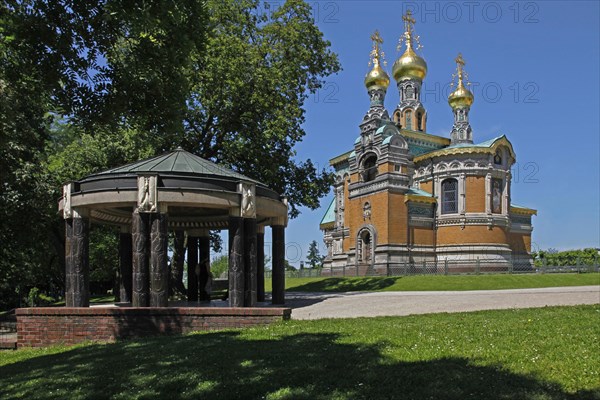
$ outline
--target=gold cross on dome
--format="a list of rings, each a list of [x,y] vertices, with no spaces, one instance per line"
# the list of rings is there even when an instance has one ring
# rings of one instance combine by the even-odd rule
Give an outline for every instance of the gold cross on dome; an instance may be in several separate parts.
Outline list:
[[[412,24],[413,26],[416,22],[417,21],[413,18],[412,17],[412,13],[410,9],[409,8],[406,12],[406,15],[402,16],[402,18],[405,22],[405,30],[406,32],[410,32],[412,29]]]
[[[371,58],[372,58],[369,64],[371,65],[371,63],[376,65],[380,65],[379,64],[381,60],[379,59],[385,56],[381,50],[380,46],[384,41],[380,35],[378,30],[377,30],[371,35],[371,39],[373,42],[373,49],[371,52]],[[384,64],[385,66],[385,62],[384,60]]]
[[[382,42],[384,42],[380,35],[378,30],[377,30],[371,35],[371,39],[373,42],[374,48],[379,48],[379,45],[384,43]]]

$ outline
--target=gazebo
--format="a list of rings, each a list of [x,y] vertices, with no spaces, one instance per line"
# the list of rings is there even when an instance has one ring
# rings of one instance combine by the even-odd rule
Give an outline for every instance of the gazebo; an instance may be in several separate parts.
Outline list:
[[[89,223],[109,224],[120,227],[119,245],[121,301],[130,302],[132,307],[168,307],[168,230],[185,230],[188,237],[188,301],[198,301],[198,288],[203,288],[209,273],[210,230],[229,229],[229,306],[234,307],[254,307],[259,302],[265,300],[264,281],[264,234],[266,225],[272,227],[272,304],[284,304],[284,274],[285,228],[287,224],[287,201],[264,184],[178,148],[174,151],[162,155],[98,173],[64,185],[59,207],[65,221],[66,231],[65,263],[66,267],[66,307],[89,307]]]

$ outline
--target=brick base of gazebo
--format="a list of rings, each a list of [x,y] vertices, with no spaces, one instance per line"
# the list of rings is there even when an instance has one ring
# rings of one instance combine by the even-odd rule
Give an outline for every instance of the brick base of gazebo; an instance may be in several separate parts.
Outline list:
[[[190,332],[264,325],[275,322],[289,319],[292,311],[288,308],[217,308],[213,307],[183,308],[168,307],[164,308],[147,308],[92,307],[94,308],[25,308],[16,310],[17,324],[17,347],[39,347],[57,344],[70,345],[86,341],[99,342],[112,342],[122,339],[171,334],[184,334]]]

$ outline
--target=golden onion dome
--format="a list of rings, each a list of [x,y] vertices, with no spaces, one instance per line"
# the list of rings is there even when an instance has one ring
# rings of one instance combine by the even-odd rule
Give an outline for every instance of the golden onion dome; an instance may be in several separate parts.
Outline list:
[[[471,91],[462,84],[461,80],[458,86],[449,96],[448,101],[449,105],[454,109],[460,107],[470,107],[474,101],[474,97]]]
[[[401,81],[407,79],[412,79],[423,80],[427,73],[427,65],[424,59],[415,53],[409,45],[403,55],[396,60],[393,66],[393,76],[396,81]]]
[[[457,88],[449,95],[448,100],[449,105],[454,109],[461,107],[470,107],[474,101],[474,97],[472,93],[469,89],[464,86],[463,82],[463,78],[467,79],[466,78],[466,73],[464,69],[465,62],[460,53],[455,60],[457,64],[457,73],[453,76],[458,77],[458,81]]]
[[[364,82],[368,90],[378,88],[385,90],[389,87],[390,81],[389,75],[386,72],[375,59],[374,65],[370,72],[366,74]]]

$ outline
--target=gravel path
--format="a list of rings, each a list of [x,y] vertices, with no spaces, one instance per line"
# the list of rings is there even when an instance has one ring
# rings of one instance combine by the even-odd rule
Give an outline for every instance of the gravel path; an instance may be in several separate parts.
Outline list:
[[[331,293],[310,293],[286,292],[286,306],[293,308],[292,319],[313,319],[384,316],[403,316],[413,314],[419,314],[517,308],[531,308],[549,306],[591,304],[600,304],[600,286],[582,286],[578,287],[566,287],[500,290],[460,291],[448,291],[428,292],[422,291],[408,292],[363,292]]]

